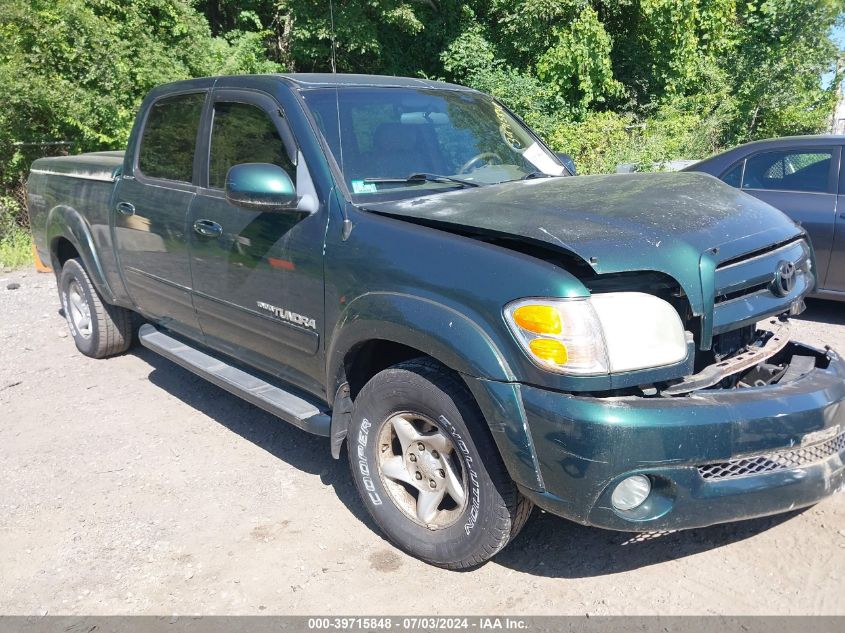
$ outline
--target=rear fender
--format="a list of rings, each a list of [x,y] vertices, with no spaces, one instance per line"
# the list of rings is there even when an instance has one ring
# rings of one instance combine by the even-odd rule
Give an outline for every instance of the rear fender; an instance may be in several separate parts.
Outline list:
[[[57,276],[61,273],[61,265],[58,259],[57,246],[60,238],[65,238],[72,244],[78,253],[90,278],[98,291],[108,303],[115,303],[116,299],[107,281],[100,259],[98,255],[90,228],[81,214],[70,206],[60,205],[50,210],[47,220],[47,241],[49,245],[52,266]]]

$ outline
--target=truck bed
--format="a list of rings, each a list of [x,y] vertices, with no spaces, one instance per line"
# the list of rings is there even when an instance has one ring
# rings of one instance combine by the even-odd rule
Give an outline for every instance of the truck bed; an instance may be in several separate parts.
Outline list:
[[[40,174],[57,175],[94,180],[113,181],[116,171],[123,163],[124,151],[105,151],[79,154],[79,155],[42,158],[35,161],[32,166],[31,173]]]
[[[124,151],[107,151],[38,159],[33,164],[27,185],[29,214],[36,248],[42,261],[50,262],[49,240],[50,236],[49,225],[54,216],[64,216],[69,212],[87,222],[101,257],[109,258],[112,251],[108,233],[109,221],[109,212],[115,177],[123,164]]]

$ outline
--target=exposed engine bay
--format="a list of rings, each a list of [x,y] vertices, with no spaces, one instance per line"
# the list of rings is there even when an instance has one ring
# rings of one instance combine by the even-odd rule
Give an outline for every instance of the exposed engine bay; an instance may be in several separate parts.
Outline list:
[[[818,367],[825,368],[829,362],[829,356],[790,341],[789,323],[786,317],[768,320],[763,330],[753,326],[728,333],[728,340],[720,339],[714,347],[715,361],[694,374],[673,382],[659,391],[662,396],[680,396],[704,389],[736,389],[762,387],[769,385],[786,383],[799,379]]]

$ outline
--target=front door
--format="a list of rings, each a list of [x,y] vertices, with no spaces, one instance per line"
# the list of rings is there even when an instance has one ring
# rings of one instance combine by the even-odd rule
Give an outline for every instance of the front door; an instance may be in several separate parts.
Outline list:
[[[323,389],[311,376],[320,376],[319,351],[323,325],[324,303],[322,248],[327,219],[324,204],[306,211],[261,212],[233,206],[224,196],[225,178],[230,167],[245,163],[271,163],[282,167],[292,178],[301,197],[304,190],[313,195],[310,178],[276,100],[262,93],[221,89],[213,94],[207,137],[208,159],[201,186],[189,214],[191,258],[195,307],[207,344],[317,394]]]
[[[186,230],[187,214],[196,191],[194,184],[194,158],[201,116],[207,91],[199,91],[164,97],[151,105],[146,116],[134,170],[119,179],[114,197],[113,226],[115,242],[128,292],[140,312],[169,328],[196,338],[201,337],[190,294],[191,277]]]

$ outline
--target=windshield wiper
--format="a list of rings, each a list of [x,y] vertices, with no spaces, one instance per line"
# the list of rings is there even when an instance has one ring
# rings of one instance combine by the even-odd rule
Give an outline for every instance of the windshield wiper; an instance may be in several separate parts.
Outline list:
[[[553,174],[548,174],[544,172],[540,171],[533,171],[526,174],[519,179],[522,180],[526,180],[538,178],[543,178],[560,177]]]
[[[454,177],[423,172],[410,174],[407,178],[397,178],[373,177],[364,179],[364,183],[407,183],[409,184],[421,182],[445,182],[454,183],[469,187],[479,187],[478,183]]]

